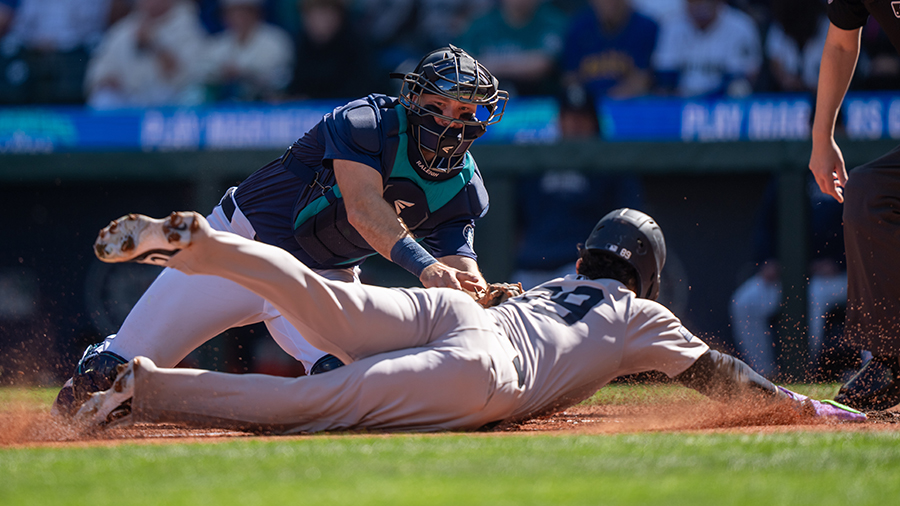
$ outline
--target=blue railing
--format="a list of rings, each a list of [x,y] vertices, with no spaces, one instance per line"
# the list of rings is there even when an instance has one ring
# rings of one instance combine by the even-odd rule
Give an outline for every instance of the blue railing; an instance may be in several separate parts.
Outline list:
[[[261,149],[287,146],[341,102],[327,101],[310,101],[276,105],[248,104],[191,108],[160,108],[99,111],[76,107],[21,108],[11,107],[0,109],[0,153],[37,153],[48,152]],[[602,124],[602,138],[609,141],[675,141],[690,142],[804,140],[809,138],[813,106],[809,95],[756,95],[743,99],[714,99],[688,100],[651,97],[621,101],[604,101],[598,109]],[[509,144],[554,142],[559,138],[556,103],[550,98],[521,98],[511,101],[502,122],[491,127],[479,143]],[[844,130],[850,138],[860,140],[900,138],[900,93],[851,93],[846,98],[843,109]]]

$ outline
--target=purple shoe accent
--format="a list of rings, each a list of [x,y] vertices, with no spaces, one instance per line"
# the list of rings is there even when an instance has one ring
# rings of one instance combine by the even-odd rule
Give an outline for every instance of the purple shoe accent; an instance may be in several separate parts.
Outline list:
[[[865,414],[854,409],[834,401],[818,401],[780,386],[776,387],[783,393],[800,404],[802,408],[809,410],[813,416],[820,418],[825,418],[831,420],[853,422],[862,422],[868,418]]]

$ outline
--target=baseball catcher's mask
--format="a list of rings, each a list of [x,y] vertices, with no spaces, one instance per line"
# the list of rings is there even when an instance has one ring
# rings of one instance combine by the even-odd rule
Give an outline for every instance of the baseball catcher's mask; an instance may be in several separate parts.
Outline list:
[[[451,45],[428,53],[411,73],[390,75],[403,79],[399,100],[408,112],[409,130],[412,139],[417,143],[419,152],[424,159],[427,153],[433,153],[435,157],[423,167],[413,164],[429,179],[445,179],[453,176],[463,168],[466,153],[473,141],[485,133],[487,126],[499,122],[504,112],[509,93],[499,89],[497,79],[482,65],[462,49]],[[445,116],[436,107],[420,106],[419,96],[429,94],[476,106],[476,112],[472,117],[459,119]],[[446,127],[438,125],[437,118],[450,122]]]
[[[639,297],[656,300],[659,294],[660,274],[666,259],[666,248],[664,236],[658,224],[648,214],[632,209],[622,208],[609,213],[599,221],[585,242],[584,249],[603,252],[614,255],[624,260],[634,267],[637,272],[640,289]]]

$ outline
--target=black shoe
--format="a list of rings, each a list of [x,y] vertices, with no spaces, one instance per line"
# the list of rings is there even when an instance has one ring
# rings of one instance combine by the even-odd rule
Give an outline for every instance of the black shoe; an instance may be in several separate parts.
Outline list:
[[[331,354],[327,354],[316,361],[310,370],[309,375],[320,374],[344,366],[344,363],[339,359]]]
[[[900,403],[900,361],[899,357],[877,356],[870,360],[842,386],[836,397],[835,401],[863,411],[878,411],[888,409]]]
[[[55,415],[60,415],[66,417],[72,417],[92,393],[106,390],[110,388],[118,373],[117,366],[129,362],[117,354],[107,351],[97,351],[99,344],[95,344],[88,347],[76,367],[73,376],[63,387],[58,394],[51,411]]]

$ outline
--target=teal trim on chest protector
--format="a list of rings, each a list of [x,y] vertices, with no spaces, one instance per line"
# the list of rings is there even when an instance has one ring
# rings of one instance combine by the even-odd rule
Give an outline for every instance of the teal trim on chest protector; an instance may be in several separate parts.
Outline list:
[[[398,104],[395,108],[398,114],[399,124],[399,144],[390,178],[403,178],[411,181],[424,191],[428,205],[429,211],[433,212],[445,205],[457,195],[473,177],[475,170],[475,163],[470,153],[466,152],[464,165],[461,172],[449,180],[435,181],[430,181],[421,177],[411,164],[408,157],[408,143],[406,109]]]
[[[323,195],[312,202],[302,209],[295,220],[293,227],[295,230],[311,217],[317,214],[327,207],[330,203],[327,197]],[[336,183],[331,187],[335,198],[341,198],[341,193]]]
[[[474,176],[475,165],[470,153],[466,152],[464,166],[460,173],[448,180],[436,181],[430,181],[423,179],[412,166],[408,157],[408,143],[406,111],[402,105],[397,105],[399,142],[390,178],[403,178],[411,181],[419,187],[425,194],[430,213],[440,209],[456,196]],[[325,209],[330,203],[324,194],[310,203],[298,214],[293,225],[294,231],[310,218]],[[332,187],[335,199],[342,197],[336,181]]]

